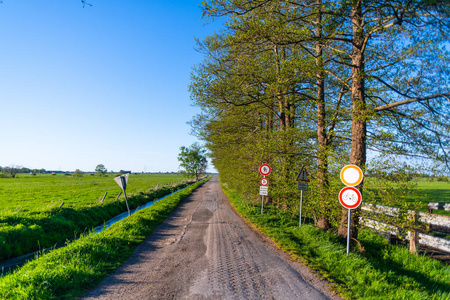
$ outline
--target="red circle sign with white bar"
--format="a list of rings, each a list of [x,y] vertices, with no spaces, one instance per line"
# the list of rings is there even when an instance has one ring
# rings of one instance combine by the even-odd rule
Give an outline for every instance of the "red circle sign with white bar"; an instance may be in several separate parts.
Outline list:
[[[259,170],[262,175],[266,176],[270,174],[271,172],[271,168],[268,164],[264,164],[260,166]]]
[[[263,186],[267,186],[269,184],[269,180],[266,178],[262,178],[260,181],[261,185]]]
[[[353,187],[346,187],[342,189],[341,190],[339,194],[339,200],[342,206],[348,209],[352,209],[356,208],[360,205],[362,201],[362,197],[361,192],[357,189]]]

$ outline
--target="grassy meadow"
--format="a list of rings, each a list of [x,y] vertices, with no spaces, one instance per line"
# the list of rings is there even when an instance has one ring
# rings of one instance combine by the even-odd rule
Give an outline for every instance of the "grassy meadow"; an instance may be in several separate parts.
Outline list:
[[[402,206],[404,209],[410,203],[417,202],[422,204],[420,210],[423,211],[427,211],[427,204],[431,202],[450,203],[450,181],[430,181],[426,179],[414,179],[410,181],[399,182],[395,182],[384,180],[380,180],[372,178],[365,178],[364,184],[365,188],[364,202],[378,203],[382,204],[387,199],[381,199],[380,196],[384,194],[382,191],[399,200],[391,205],[385,204],[389,206]],[[450,212],[442,210],[433,210],[434,214],[450,215]],[[414,209],[412,205],[409,209]]]
[[[104,202],[115,200],[121,189],[113,179],[114,175],[109,174],[107,177],[91,176],[88,173],[81,177],[74,177],[61,174],[54,175],[48,174],[39,174],[35,176],[28,174],[19,174],[17,178],[0,178],[0,213],[6,212],[37,211],[50,210],[64,202],[64,207],[79,208],[98,205],[105,192],[108,193]],[[130,195],[146,191],[158,185],[181,181],[184,179],[182,175],[174,174],[130,174],[127,190],[127,195]]]
[[[117,196],[120,192],[120,188],[113,179],[113,176],[104,177],[94,176],[73,177],[62,174],[54,175],[40,175],[34,176],[21,174],[18,178],[13,179],[5,178],[0,178],[0,262],[10,258],[22,255],[61,243],[93,228],[127,209],[123,195],[116,201]],[[131,209],[168,194],[187,185],[179,183],[184,180],[181,175],[171,174],[131,174],[128,181],[127,192],[129,203]],[[101,200],[105,192],[109,192],[102,205]],[[178,181],[179,185],[160,186]],[[160,188],[154,189],[158,184]],[[62,202],[66,203],[60,208]]]
[[[67,243],[66,247],[54,250],[28,263],[13,273],[0,277],[0,299],[77,299],[102,281],[107,275],[111,273],[125,260],[130,257],[134,250],[158,225],[164,221],[175,207],[198,187],[209,179],[205,179],[192,185],[187,188],[157,202],[150,207],[139,211],[127,218],[114,224],[109,228],[99,234],[89,233],[77,240]]]
[[[422,191],[422,195],[419,196],[422,201],[427,202],[435,202],[450,203],[450,181],[448,182],[433,181],[433,182],[423,180],[419,180],[417,183],[417,187]]]

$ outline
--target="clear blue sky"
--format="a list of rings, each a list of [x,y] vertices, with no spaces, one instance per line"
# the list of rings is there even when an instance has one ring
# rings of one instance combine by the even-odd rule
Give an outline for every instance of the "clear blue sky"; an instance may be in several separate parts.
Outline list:
[[[186,124],[200,109],[192,107],[188,90],[191,68],[202,60],[203,56],[195,51],[195,38],[202,38],[218,29],[219,24],[205,25],[206,21],[201,19],[200,1],[178,0],[136,0],[130,1],[108,0],[90,0],[92,7],[83,8],[80,0],[3,0],[0,9],[0,166],[19,165],[24,167],[68,171],[78,169],[85,171],[94,170],[96,165],[102,163],[109,170],[130,170],[134,172],[177,171],[179,147],[191,145],[197,139],[189,134],[191,128]]]

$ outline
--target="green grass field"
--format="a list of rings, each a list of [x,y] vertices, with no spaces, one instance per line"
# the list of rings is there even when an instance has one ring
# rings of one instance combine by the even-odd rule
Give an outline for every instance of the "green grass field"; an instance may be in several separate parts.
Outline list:
[[[0,262],[7,259],[25,254],[58,244],[85,232],[98,225],[127,210],[123,195],[116,201],[120,188],[113,179],[113,176],[103,177],[94,176],[74,177],[59,174],[55,175],[20,176],[14,179],[0,179]],[[180,184],[184,179],[181,175],[169,174],[130,174],[127,189],[128,202],[131,209],[168,194],[176,189],[172,185],[154,190],[157,185],[161,186],[168,183],[179,182],[178,187],[183,187],[187,184]],[[109,193],[102,204],[101,200],[105,192]],[[63,201],[65,206],[59,207]]]
[[[365,193],[363,201],[382,204],[389,206],[393,206],[400,207],[404,209],[417,209],[424,212],[428,211],[427,204],[431,202],[450,203],[450,182],[438,181],[430,181],[423,179],[417,179],[407,182],[394,182],[372,179],[374,178],[365,178]],[[450,211],[440,210],[433,210],[434,214],[450,215]],[[382,195],[389,195],[392,199],[388,201]],[[419,209],[417,203],[421,203],[421,204]]]
[[[429,202],[435,202],[450,203],[450,182],[440,182],[436,181],[432,182],[428,181],[417,181],[418,187],[424,194],[419,196],[422,201]]]
[[[76,209],[91,206],[95,206],[100,205],[100,201],[106,191],[108,193],[105,202],[115,199],[121,190],[117,183],[113,180],[114,176],[110,175],[106,177],[84,175],[83,177],[73,177],[62,174],[53,175],[47,174],[33,176],[28,174],[19,174],[17,178],[0,178],[0,213],[7,212],[41,211],[50,210],[64,202],[64,207],[68,207]],[[127,195],[130,195],[146,191],[155,186],[175,182],[179,182],[185,179],[182,175],[174,174],[130,174],[127,190]]]

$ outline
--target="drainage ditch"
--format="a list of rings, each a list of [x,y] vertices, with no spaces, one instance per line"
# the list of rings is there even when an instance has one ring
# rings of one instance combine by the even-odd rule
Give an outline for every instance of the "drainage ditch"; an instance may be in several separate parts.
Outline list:
[[[0,276],[4,276],[5,275],[29,261],[33,260],[38,257],[44,255],[50,251],[56,249],[61,248],[67,245],[67,241],[71,242],[82,237],[76,237],[71,239],[67,239],[65,243],[59,244],[42,250],[27,254],[4,261],[0,263],[0,267],[1,271]],[[99,233],[105,230],[114,224],[124,219],[129,216],[127,211],[120,214],[105,222],[101,225],[95,227],[89,232]],[[163,199],[181,191],[192,185],[190,184],[183,188],[169,194],[163,197],[149,202],[130,211],[130,215],[131,215],[140,210],[147,208],[151,206],[155,203]]]

